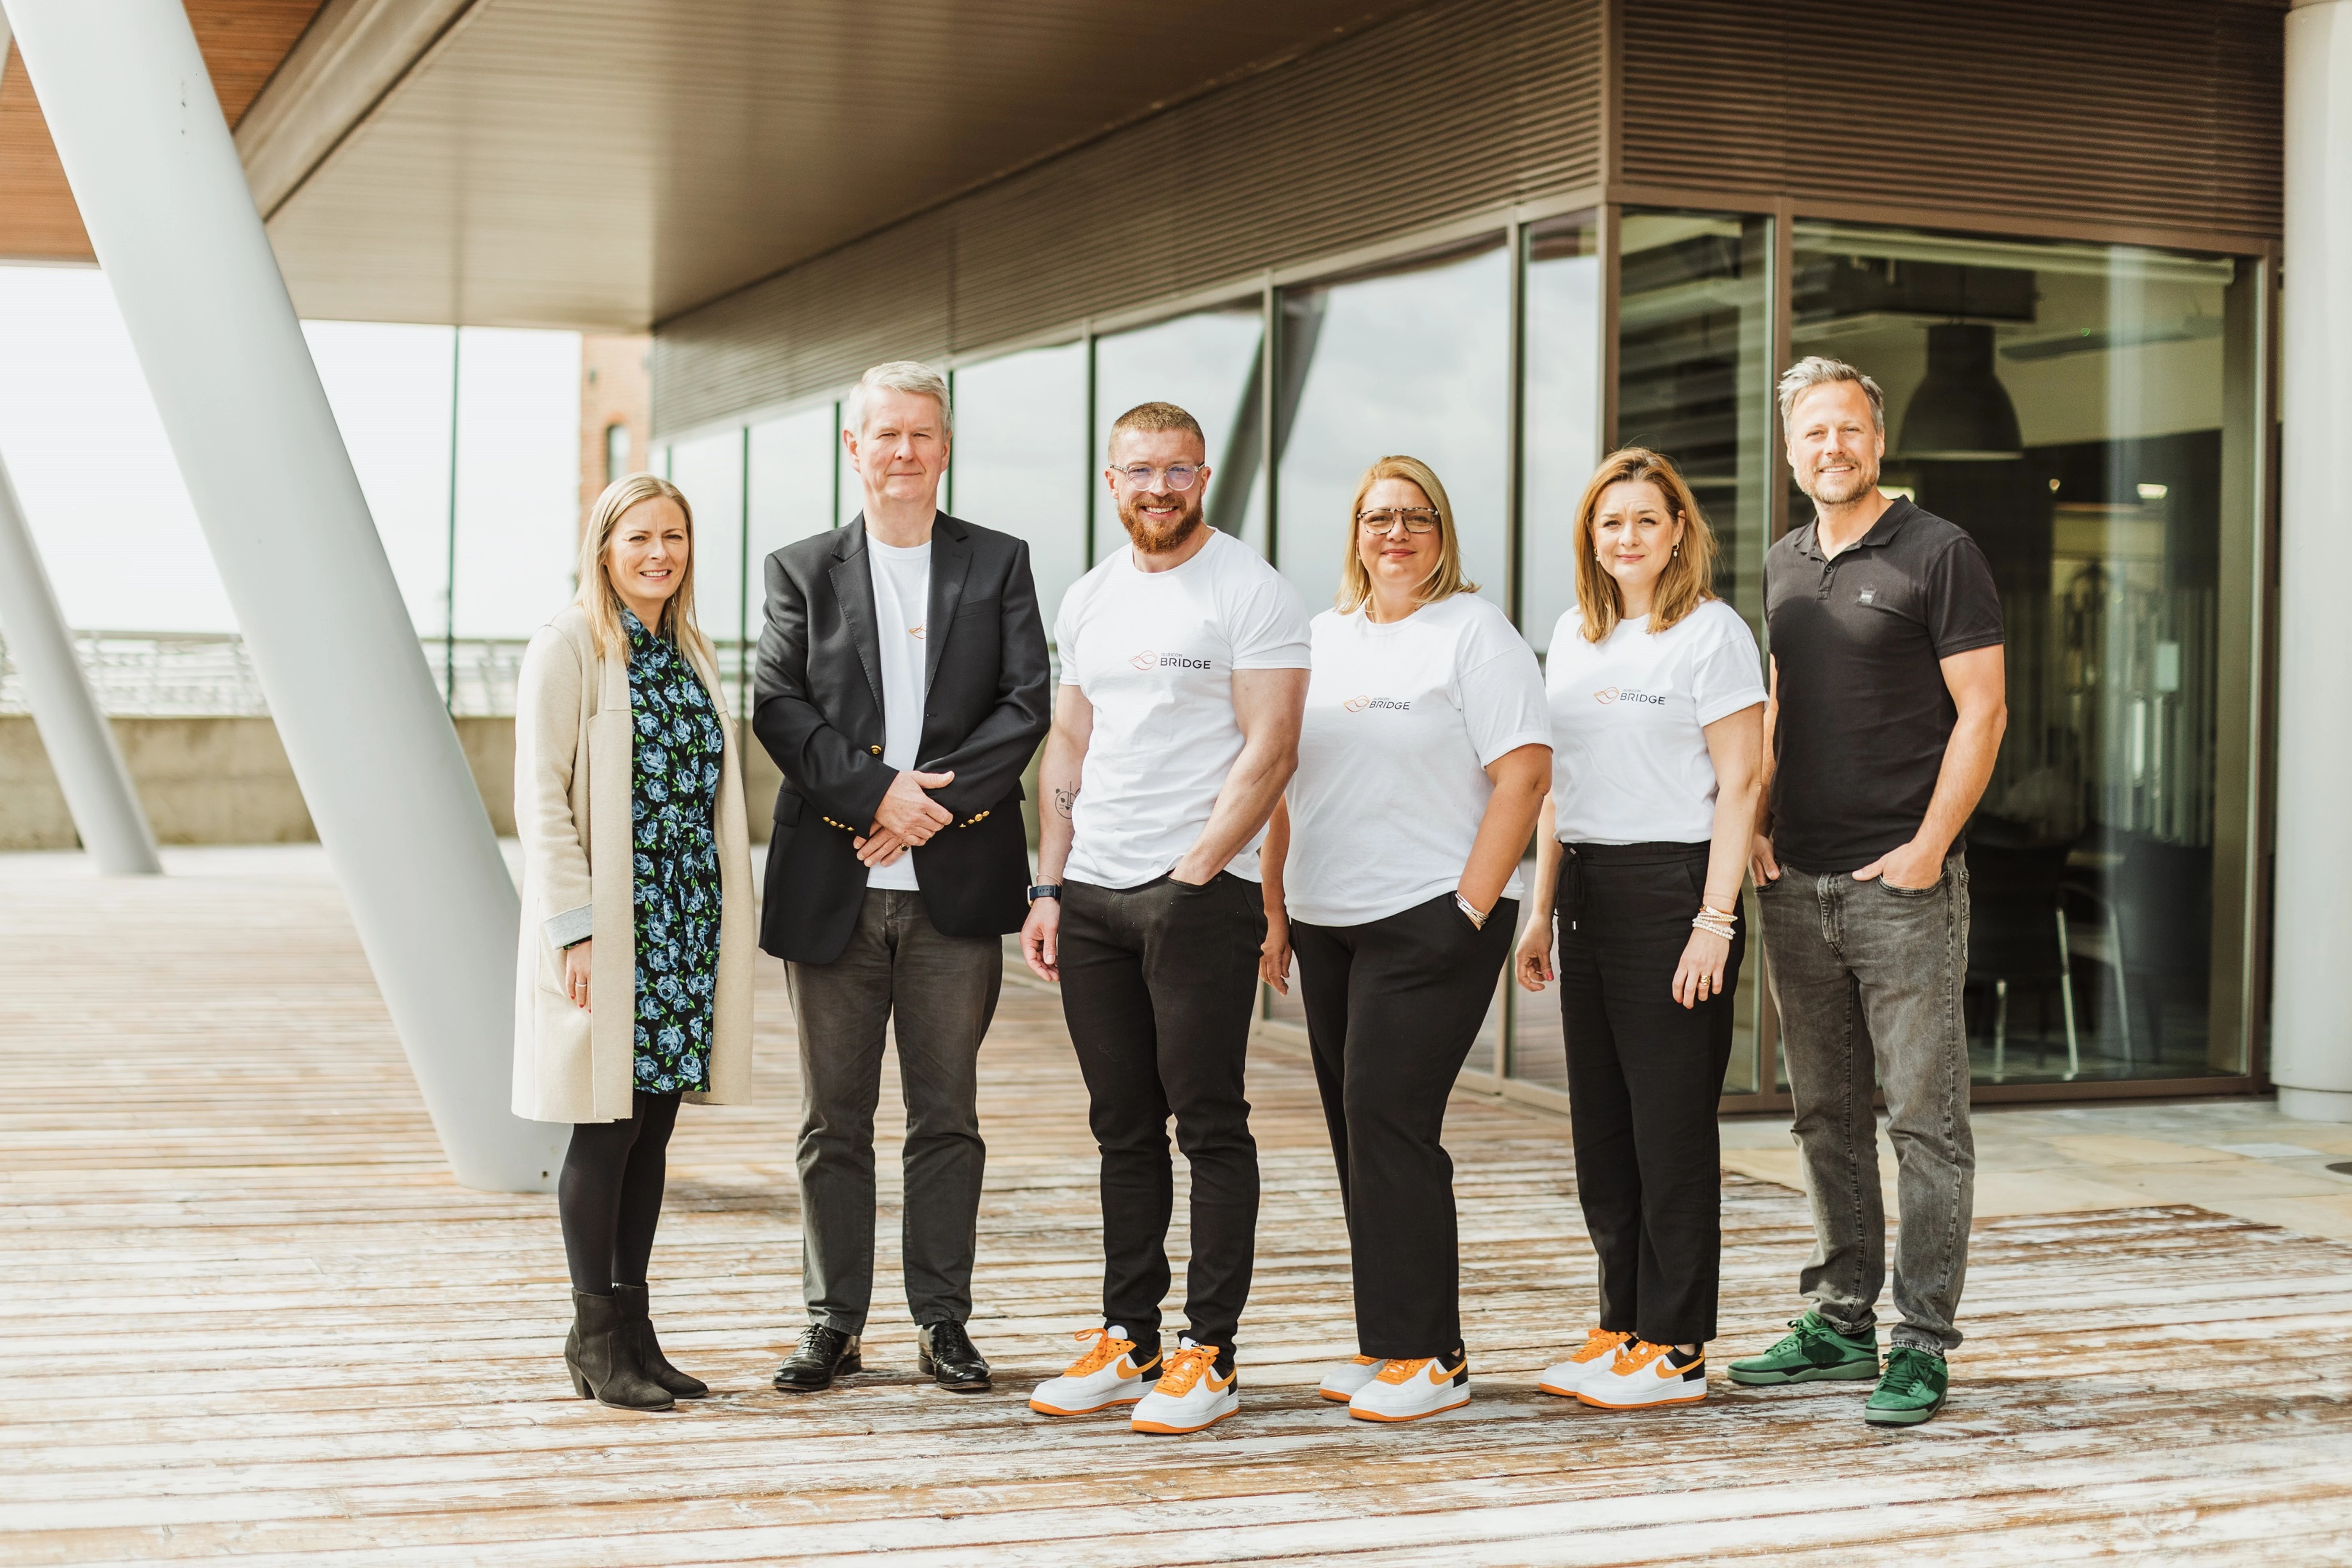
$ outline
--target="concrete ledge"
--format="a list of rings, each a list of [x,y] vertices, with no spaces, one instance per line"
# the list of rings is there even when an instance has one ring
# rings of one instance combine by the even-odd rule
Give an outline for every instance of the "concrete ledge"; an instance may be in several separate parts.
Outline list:
[[[266,716],[116,717],[110,723],[158,841],[168,844],[261,844],[315,841],[316,833],[271,719]],[[30,716],[0,714],[0,852],[74,849],[80,842]],[[461,716],[452,722],[497,834],[513,836],[514,722],[510,717]],[[746,808],[752,841],[766,841],[780,775],[745,728]]]

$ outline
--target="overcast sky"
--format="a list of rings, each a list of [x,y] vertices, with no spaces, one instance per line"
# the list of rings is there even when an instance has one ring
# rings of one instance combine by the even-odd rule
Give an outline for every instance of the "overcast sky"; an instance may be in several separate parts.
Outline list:
[[[0,266],[0,446],[70,625],[85,631],[231,631],[235,622],[103,274],[92,268]],[[575,334],[468,329],[463,338],[458,452],[457,626],[459,636],[526,636],[571,597],[579,471],[579,340]],[[305,329],[393,567],[421,633],[441,634],[446,611],[452,332],[446,328],[311,321]]]

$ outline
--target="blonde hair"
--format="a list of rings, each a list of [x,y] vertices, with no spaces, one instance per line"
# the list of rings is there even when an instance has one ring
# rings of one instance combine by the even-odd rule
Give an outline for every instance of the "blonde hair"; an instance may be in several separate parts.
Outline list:
[[[1417,589],[1418,601],[1424,605],[1479,588],[1463,574],[1454,519],[1447,494],[1432,468],[1417,458],[1399,455],[1379,457],[1361,476],[1349,508],[1339,585],[1334,602],[1340,614],[1354,612],[1370,596],[1370,580],[1360,556],[1360,527],[1356,518],[1369,492],[1383,479],[1402,479],[1420,487],[1438,516],[1439,560]]]
[[[700,632],[695,617],[693,598],[696,556],[692,510],[684,494],[669,481],[646,471],[625,475],[607,486],[592,507],[582,538],[577,601],[586,610],[598,648],[605,657],[628,658],[628,644],[620,616],[624,606],[610,580],[607,562],[612,536],[621,517],[635,505],[651,498],[667,498],[677,505],[685,521],[688,546],[686,566],[674,593],[666,601],[659,626],[649,629],[685,651],[712,658],[710,644]]]
[[[1619,584],[1601,565],[1593,540],[1594,521],[1604,493],[1614,485],[1640,482],[1656,486],[1671,516],[1684,524],[1682,537],[1653,589],[1648,631],[1653,633],[1666,631],[1710,598],[1715,538],[1688,486],[1670,459],[1650,449],[1627,446],[1604,458],[1587,486],[1575,515],[1571,537],[1582,634],[1589,642],[1601,643],[1612,633],[1624,614]]]

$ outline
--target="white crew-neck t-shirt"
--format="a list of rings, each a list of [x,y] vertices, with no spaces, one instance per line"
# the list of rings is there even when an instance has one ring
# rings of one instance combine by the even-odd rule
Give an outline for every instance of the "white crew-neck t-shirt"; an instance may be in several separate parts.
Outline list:
[[[1113,889],[1131,888],[1167,873],[1198,839],[1244,742],[1232,707],[1233,672],[1308,667],[1308,617],[1294,588],[1257,553],[1229,535],[1213,531],[1197,554],[1172,570],[1146,573],[1134,565],[1131,548],[1118,549],[1071,587],[1062,601],[1055,626],[1063,684],[1077,685],[1093,708],[1093,726],[1073,813],[1075,839],[1065,873],[1071,880]],[[1256,881],[1259,834],[1223,869]]]
[[[1302,730],[1298,768],[1287,790],[1292,835],[1284,868],[1284,898],[1290,916],[1317,925],[1354,925],[1385,918],[1456,888],[1493,791],[1484,768],[1522,745],[1552,745],[1542,677],[1534,653],[1499,609],[1471,592],[1423,606],[1401,622],[1372,623],[1362,612],[1325,611],[1312,622],[1313,672]],[[1501,896],[1517,899],[1522,891],[1516,870]]]
[[[1583,638],[1580,609],[1570,608],[1557,623],[1548,660],[1547,684],[1555,743],[1554,794],[1558,839],[1566,843],[1703,842],[1712,838],[1717,784],[1703,727],[1766,700],[1758,643],[1744,619],[1722,600],[1707,600],[1671,628],[1652,636],[1646,617],[1622,620],[1599,645]]]
[[[885,736],[882,761],[899,771],[913,768],[918,760],[927,695],[926,621],[928,616],[932,546],[894,547],[877,541],[869,533],[866,539],[873,584],[884,699]],[[892,864],[868,870],[868,888],[919,890],[911,850]]]

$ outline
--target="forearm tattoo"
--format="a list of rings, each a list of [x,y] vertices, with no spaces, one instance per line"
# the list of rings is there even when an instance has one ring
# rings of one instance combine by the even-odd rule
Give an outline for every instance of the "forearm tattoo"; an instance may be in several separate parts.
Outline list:
[[[1075,786],[1067,788],[1055,786],[1052,790],[1054,807],[1057,813],[1066,820],[1072,817],[1075,800],[1079,789]]]

